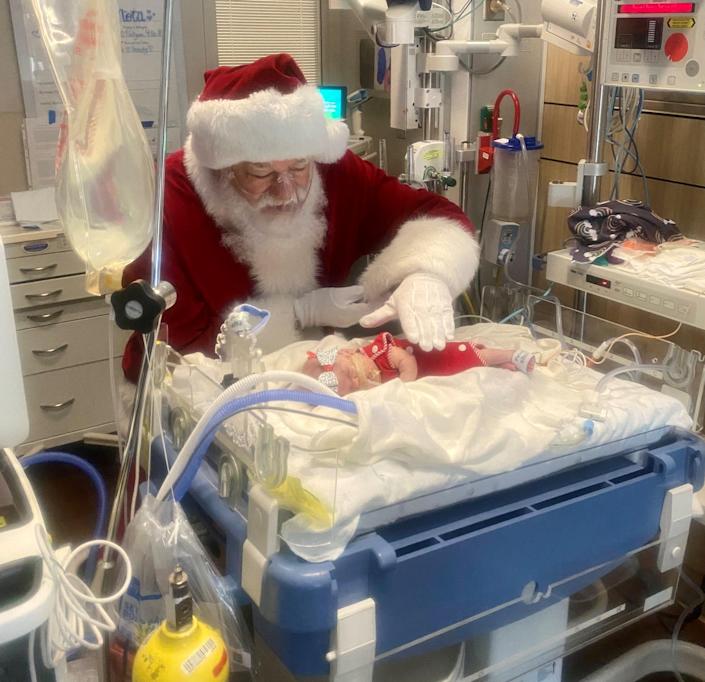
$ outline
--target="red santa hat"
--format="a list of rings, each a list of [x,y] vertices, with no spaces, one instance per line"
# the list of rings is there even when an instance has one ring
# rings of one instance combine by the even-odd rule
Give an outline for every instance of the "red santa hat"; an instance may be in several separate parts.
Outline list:
[[[205,73],[205,85],[199,97],[190,107],[187,118],[192,153],[200,165],[213,169],[221,169],[243,161],[266,162],[286,159],[309,158],[322,163],[332,163],[342,157],[346,150],[349,134],[346,123],[325,118],[323,99],[315,86],[307,85],[303,74],[293,58],[286,54],[277,54],[262,58],[250,64],[236,67],[220,67]]]

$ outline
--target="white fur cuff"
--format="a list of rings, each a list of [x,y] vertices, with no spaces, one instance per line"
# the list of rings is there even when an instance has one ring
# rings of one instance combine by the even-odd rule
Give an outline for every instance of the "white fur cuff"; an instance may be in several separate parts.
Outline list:
[[[452,219],[430,216],[409,221],[402,226],[392,241],[368,267],[360,278],[367,300],[375,301],[389,294],[406,276],[418,272],[422,272],[436,275],[445,282],[454,298],[467,287],[479,267],[479,246],[473,235]]]
[[[302,86],[290,94],[283,94],[275,89],[259,91],[244,99],[234,100],[227,99],[197,100],[190,107],[187,118],[193,153],[201,165],[213,169],[221,169],[243,161],[266,162],[289,159],[309,158],[322,163],[333,163],[342,157],[346,150],[350,131],[344,122],[325,119],[323,99],[315,86]]]

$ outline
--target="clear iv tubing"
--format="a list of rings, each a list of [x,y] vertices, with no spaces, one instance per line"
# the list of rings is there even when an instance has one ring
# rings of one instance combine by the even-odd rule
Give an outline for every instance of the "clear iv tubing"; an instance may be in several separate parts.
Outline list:
[[[616,368],[603,376],[598,383],[596,387],[596,391],[602,391],[610,380],[619,375],[633,372],[637,370],[644,371],[657,371],[664,372],[668,369],[663,365],[652,365],[643,363],[641,364],[635,364],[623,367]]]
[[[280,389],[260,392],[239,397],[222,406],[206,426],[198,443],[188,459],[178,480],[172,485],[169,481],[169,474],[165,480],[157,495],[158,501],[171,490],[174,501],[179,501],[188,491],[193,480],[197,473],[205,455],[223,421],[243,411],[250,409],[254,406],[277,401],[296,402],[312,405],[329,407],[353,414],[357,413],[356,405],[350,401],[340,398],[311,392]],[[181,453],[174,464],[181,458]]]
[[[157,500],[162,500],[176,480],[180,477],[186,467],[191,456],[195,451],[213,417],[218,413],[221,407],[260,384],[268,382],[281,382],[292,383],[321,395],[340,400],[339,396],[316,380],[303,374],[289,371],[269,371],[263,373],[251,375],[240,380],[223,391],[215,400],[201,417],[187,440],[164,481],[157,495]]]

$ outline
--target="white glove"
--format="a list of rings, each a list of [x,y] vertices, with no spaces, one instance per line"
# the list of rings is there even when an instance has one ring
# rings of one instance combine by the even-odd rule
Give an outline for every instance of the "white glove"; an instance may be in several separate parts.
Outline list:
[[[294,301],[294,311],[299,324],[303,328],[315,326],[327,326],[339,328],[346,328],[358,323],[361,317],[372,310],[371,304],[363,302],[363,287],[355,285],[347,287],[319,288],[303,295]]]
[[[399,319],[405,335],[410,342],[417,343],[425,352],[434,349],[442,350],[448,341],[454,338],[453,300],[448,286],[437,276],[424,273],[416,273],[406,277],[388,299],[384,305],[361,319],[360,324],[364,327],[378,327],[394,319]]]

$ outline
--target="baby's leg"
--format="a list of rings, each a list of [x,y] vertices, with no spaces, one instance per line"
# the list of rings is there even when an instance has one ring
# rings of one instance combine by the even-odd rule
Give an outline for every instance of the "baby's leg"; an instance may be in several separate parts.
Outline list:
[[[494,366],[511,365],[514,351],[512,350],[485,348],[476,348],[477,354],[486,366]]]
[[[535,363],[535,358],[529,354],[522,351],[518,351],[502,349],[497,349],[483,348],[481,349],[476,349],[477,354],[484,363],[488,366],[499,367],[515,371],[518,370],[529,372],[533,370]]]

